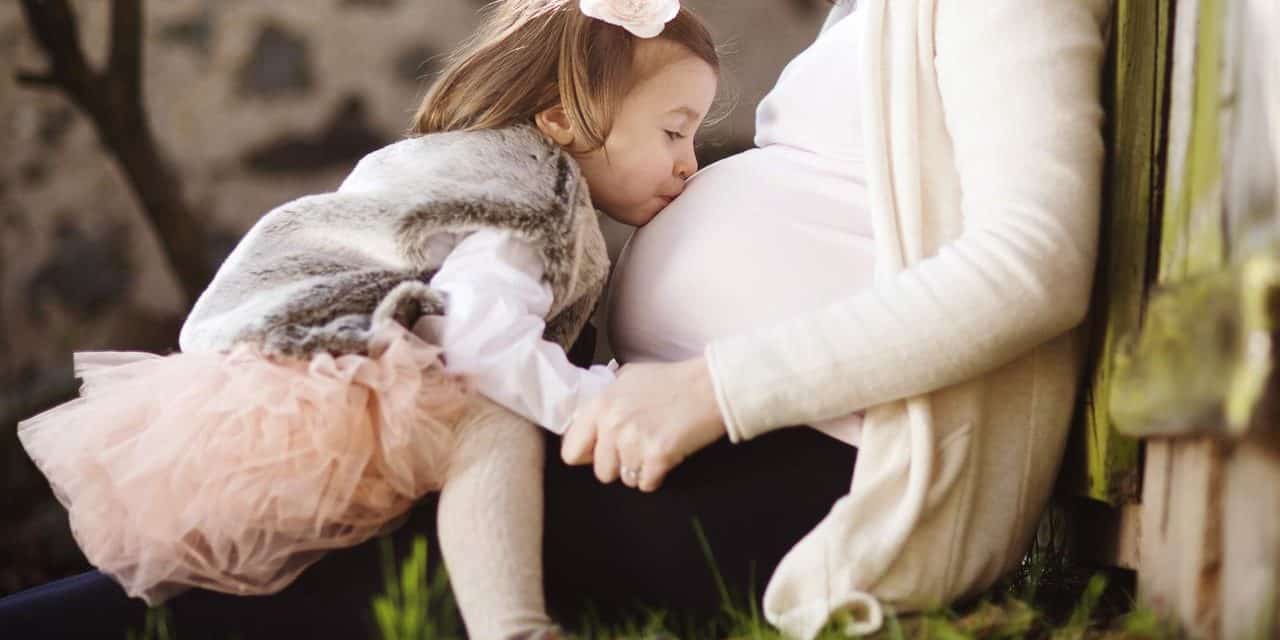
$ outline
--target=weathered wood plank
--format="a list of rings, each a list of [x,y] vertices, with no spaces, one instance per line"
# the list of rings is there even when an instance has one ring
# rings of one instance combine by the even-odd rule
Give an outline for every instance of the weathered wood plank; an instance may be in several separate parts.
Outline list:
[[[1210,438],[1148,441],[1146,448],[1139,557],[1138,590],[1141,601],[1160,614],[1175,621],[1194,638],[1217,638],[1220,630],[1221,506],[1223,478],[1222,445]]]
[[[1224,199],[1228,247],[1232,256],[1246,256],[1258,253],[1280,254],[1280,63],[1280,4],[1273,0],[1242,0],[1231,7],[1229,15],[1225,66],[1237,72],[1226,74],[1224,92],[1232,106],[1224,111],[1225,154]]]
[[[1090,321],[1090,363],[1081,411],[1074,431],[1067,479],[1074,493],[1117,505],[1137,497],[1138,449],[1137,441],[1117,434],[1108,414],[1110,385],[1119,336],[1138,328],[1142,314],[1144,293],[1152,277],[1146,268],[1151,226],[1159,222],[1160,155],[1163,145],[1164,99],[1170,17],[1169,3],[1122,0],[1116,3],[1103,96],[1108,114],[1106,188],[1099,264]]]
[[[1263,639],[1280,637],[1280,534],[1280,458],[1274,450],[1247,441],[1233,451],[1225,470],[1221,519],[1224,524],[1221,582],[1222,637],[1229,639]]]
[[[1165,186],[1166,200],[1162,220],[1158,282],[1165,285],[1218,269],[1226,262],[1226,248],[1223,231],[1221,122],[1224,102],[1222,76],[1224,4],[1221,0],[1182,0],[1177,3],[1178,30],[1174,43],[1173,91],[1170,116],[1169,163]]]

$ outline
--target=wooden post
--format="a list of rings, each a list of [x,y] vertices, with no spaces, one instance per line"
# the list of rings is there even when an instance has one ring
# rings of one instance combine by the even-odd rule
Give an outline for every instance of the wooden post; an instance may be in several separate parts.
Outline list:
[[[1142,318],[1115,338],[1105,392],[1107,417],[1119,433],[1146,439],[1138,552],[1139,600],[1178,623],[1194,638],[1276,638],[1280,587],[1280,375],[1280,139],[1280,110],[1266,97],[1280,95],[1280,74],[1274,74],[1280,23],[1261,16],[1280,17],[1272,3],[1213,0],[1178,0],[1175,10],[1163,205],[1159,227],[1157,260],[1156,287],[1144,293]]]
[[[1108,409],[1111,384],[1120,337],[1139,328],[1147,288],[1154,278],[1147,257],[1160,221],[1160,162],[1164,144],[1166,72],[1171,10],[1168,3],[1139,0],[1119,0],[1114,8],[1109,53],[1104,82],[1104,98],[1108,115],[1106,134],[1108,153],[1100,257],[1089,324],[1091,356],[1077,426],[1074,430],[1066,476],[1072,493],[1117,506],[1138,499],[1138,441],[1115,431]]]

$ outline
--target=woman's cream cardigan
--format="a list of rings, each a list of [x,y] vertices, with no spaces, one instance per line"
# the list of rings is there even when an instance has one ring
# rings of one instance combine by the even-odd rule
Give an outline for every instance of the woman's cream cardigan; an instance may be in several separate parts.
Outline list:
[[[767,618],[792,637],[812,638],[834,610],[850,610],[866,632],[880,625],[880,601],[904,610],[924,608],[980,591],[1017,564],[1027,547],[1056,475],[1075,396],[1080,351],[1076,334],[1089,300],[1096,251],[1102,165],[1100,81],[1108,0],[864,0],[866,15],[861,61],[870,194],[877,255],[876,286],[777,327],[712,343],[706,352],[731,439],[739,441],[779,427],[807,423],[867,409],[851,492],[781,561],[768,586],[763,601]]]

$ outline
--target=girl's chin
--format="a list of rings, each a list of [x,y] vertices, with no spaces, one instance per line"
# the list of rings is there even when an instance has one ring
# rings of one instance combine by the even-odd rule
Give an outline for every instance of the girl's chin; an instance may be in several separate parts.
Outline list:
[[[667,209],[673,201],[673,199],[665,196],[659,196],[654,199],[656,204],[650,206],[647,219],[651,219]]]
[[[635,227],[643,226],[649,222],[665,208],[665,204],[658,204],[638,207],[616,215],[607,212],[609,217],[620,223]]]
[[[673,199],[663,196],[656,196],[645,202],[616,212],[603,210],[609,217],[618,222],[631,226],[637,227],[645,225],[670,205]]]

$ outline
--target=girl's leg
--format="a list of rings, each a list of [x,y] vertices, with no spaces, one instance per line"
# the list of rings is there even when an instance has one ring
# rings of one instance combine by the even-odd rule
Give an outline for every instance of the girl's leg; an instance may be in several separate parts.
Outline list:
[[[739,611],[750,611],[749,595],[757,607],[766,583],[782,556],[826,515],[833,503],[849,489],[857,449],[811,429],[802,427],[778,430],[736,446],[725,439],[690,457],[672,472],[658,491],[648,495],[616,483],[601,486],[589,466],[569,468],[558,458],[559,438],[548,439],[546,478],[546,530],[545,561],[548,600],[557,619],[569,626],[582,620],[588,605],[606,621],[653,606],[679,617],[710,618],[719,613],[722,602],[712,568],[712,563],[733,597],[733,604]],[[706,538],[711,556],[707,556],[695,527],[695,521]]]
[[[543,468],[543,437],[540,429],[521,417],[485,399],[478,397],[459,428],[459,439],[439,503],[437,524],[441,549],[458,607],[471,638],[484,640],[532,636],[553,626],[546,612],[542,578]]]

